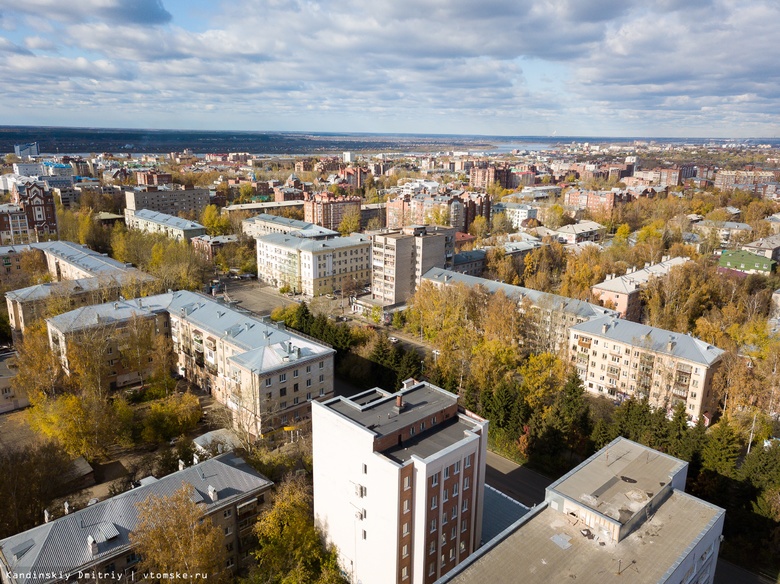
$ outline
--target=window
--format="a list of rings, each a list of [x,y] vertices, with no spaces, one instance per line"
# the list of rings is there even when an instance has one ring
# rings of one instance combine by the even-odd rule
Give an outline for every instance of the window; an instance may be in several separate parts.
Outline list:
[[[362,539],[365,540],[367,539],[367,534],[366,530],[362,530]]]
[[[293,377],[296,378],[297,378],[299,373],[298,369],[295,369],[293,372]]]
[[[429,554],[431,554],[435,553],[436,549],[436,544],[435,540],[431,540],[429,544]]]
[[[404,477],[404,490],[406,490],[410,489],[411,485],[411,479],[409,476],[405,476],[407,477]]]
[[[306,397],[307,401],[311,401],[312,400],[312,396],[311,392],[307,392]]]
[[[265,379],[265,385],[266,387],[270,387],[272,384],[272,380],[270,377]]]
[[[408,568],[407,566],[403,566],[402,569],[402,579],[405,580],[409,578],[408,573]]]
[[[449,498],[449,489],[445,488],[443,491],[443,501],[446,502]]]
[[[109,346],[107,349],[107,354],[112,354],[113,352],[113,347]]]
[[[471,467],[472,459],[473,455],[470,455],[466,457],[465,462],[465,468],[469,468]]]
[[[227,544],[226,545],[226,551],[228,552],[232,552],[234,549],[234,544],[235,543],[231,542]]]
[[[452,493],[453,497],[457,497],[458,493],[458,483],[454,483],[456,484],[453,484]]]
[[[280,389],[279,393],[280,397],[282,397],[286,396],[286,387],[284,387]]]
[[[323,369],[324,367],[324,361],[321,361],[318,363],[319,369]]]
[[[306,373],[310,373],[311,371],[311,367],[312,366],[308,365],[306,367]]]
[[[287,406],[287,402],[285,401],[281,401],[280,404],[280,409],[285,409]]]
[[[363,474],[367,474],[367,466],[364,462],[362,465],[362,472]]]
[[[402,532],[404,536],[409,534],[409,523],[407,522],[403,524],[403,527]]]
[[[465,541],[461,541],[460,544],[460,553],[464,553],[466,548],[466,546]]]
[[[321,388],[319,391],[319,396],[321,397],[325,395],[325,391],[324,388]]]
[[[433,495],[431,499],[431,509],[436,509],[438,505],[438,499],[436,495]]]
[[[283,373],[279,375],[279,382],[285,382],[286,380],[286,373]]]
[[[460,461],[456,461],[454,465],[454,474],[459,474],[460,470]]]
[[[407,499],[403,501],[403,511],[404,513],[408,513],[410,510],[410,503],[408,499]]]
[[[320,383],[324,382],[324,375],[321,374],[319,377],[319,381]]]
[[[299,397],[295,397],[293,401],[293,405],[297,405],[299,402]]]
[[[431,520],[430,525],[430,532],[435,532],[437,528],[437,521],[435,518]]]
[[[299,388],[299,384],[297,383],[295,383],[293,387],[293,391],[296,392],[298,392]]]
[[[467,498],[463,500],[463,503],[462,508],[464,513],[468,511],[468,500]]]
[[[455,519],[457,515],[457,505],[453,505],[453,506],[451,509],[451,519]]]
[[[447,514],[445,509],[442,518],[441,525],[443,526],[447,524],[448,520]],[[443,535],[442,537],[444,538],[445,536]]]
[[[231,535],[232,533],[232,527],[229,526],[224,528],[224,535],[227,536]]]
[[[226,562],[225,564],[226,568],[230,568],[234,566],[235,564],[234,558],[232,557],[230,557]]]
[[[439,483],[439,473],[437,473],[432,476],[432,486],[437,486]]]
[[[443,476],[445,480],[449,478],[450,474],[450,467],[448,466],[444,468],[444,471]]]
[[[306,382],[306,387],[311,387],[312,383],[312,381],[311,379],[307,379]]]
[[[435,571],[435,562],[431,562],[430,564],[429,562],[428,574],[429,576],[433,576]]]
[[[461,522],[461,531],[462,533],[466,531],[467,529],[467,521],[464,519],[462,519]]]
[[[408,544],[404,544],[402,548],[402,557],[406,558],[409,554],[408,549]]]
[[[228,509],[223,512],[223,516],[224,518],[228,518],[232,516],[232,509]]]

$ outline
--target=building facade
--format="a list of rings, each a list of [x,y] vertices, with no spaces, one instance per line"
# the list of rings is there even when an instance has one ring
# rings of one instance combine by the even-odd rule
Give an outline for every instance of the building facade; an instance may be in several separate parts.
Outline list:
[[[242,221],[242,230],[244,234],[255,239],[266,235],[277,234],[286,234],[293,233],[298,237],[314,239],[326,239],[338,236],[339,232],[334,230],[328,229],[307,221],[302,221],[265,213],[260,214],[246,219]]]
[[[724,351],[694,337],[608,316],[573,325],[569,331],[569,350],[570,358],[587,391],[620,400],[633,396],[649,400],[651,406],[671,411],[679,401],[684,403],[689,419],[698,420],[700,416],[710,419],[717,406],[717,399],[712,389],[712,379]]]
[[[460,408],[454,395],[430,384],[407,380],[395,395],[378,388],[348,398],[341,397],[313,405],[314,513],[316,523],[338,550],[340,565],[351,582],[429,584],[450,571],[480,546],[481,538],[488,422]]]
[[[193,214],[198,218],[210,201],[208,189],[176,189],[159,185],[144,185],[125,191],[125,209],[126,216],[143,209],[173,216],[178,216],[184,214]]]
[[[331,193],[318,193],[311,196],[304,201],[304,220],[331,230],[337,230],[346,216],[353,215],[360,216],[361,196],[338,196]]]
[[[132,546],[130,535],[139,523],[137,505],[151,496],[169,496],[184,485],[192,486],[195,500],[209,519],[226,534],[223,542],[227,558],[224,569],[229,573],[247,563],[252,549],[253,531],[258,515],[273,484],[232,453],[226,453],[159,479],[151,477],[142,480],[138,487],[58,518],[0,541],[0,583],[5,584],[51,584],[64,581],[64,573],[89,579],[110,578],[134,581],[141,557]]]
[[[206,234],[206,228],[202,225],[196,222],[159,212],[143,209],[130,213],[126,210],[125,219],[128,229],[134,229],[151,233],[159,233],[164,235],[169,238],[179,240],[190,240],[194,237]]]
[[[325,240],[314,240],[298,237],[293,234],[275,234],[257,238],[257,255],[258,279],[276,287],[288,286],[293,293],[301,293],[311,296],[332,293],[351,287],[362,287],[368,285],[371,280],[371,239],[363,236],[337,237]]]
[[[453,266],[455,229],[437,226],[409,226],[397,231],[377,233],[371,235],[372,247],[371,263],[372,269],[371,281],[372,298],[383,305],[392,305],[404,302],[414,293],[424,274],[433,268],[448,268]]]

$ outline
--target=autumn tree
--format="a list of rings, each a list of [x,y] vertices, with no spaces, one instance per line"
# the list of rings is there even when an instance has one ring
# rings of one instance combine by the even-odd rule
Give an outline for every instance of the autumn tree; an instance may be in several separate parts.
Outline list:
[[[473,235],[479,239],[484,239],[488,235],[489,231],[489,226],[487,220],[482,216],[476,216],[469,227],[469,233]]]
[[[204,508],[194,501],[195,489],[191,484],[183,484],[181,488],[170,495],[159,496],[152,494],[144,500],[137,503],[138,519],[135,529],[129,534],[133,549],[142,557],[141,566],[145,571],[158,573],[183,572],[191,575],[207,573],[209,578],[219,579],[223,574],[226,558],[226,551],[222,529],[213,523],[211,519],[204,515]]]
[[[287,477],[277,489],[271,504],[263,511],[255,527],[259,548],[254,554],[258,564],[247,581],[252,584],[307,582],[322,584],[346,583],[339,573],[336,550],[323,547],[323,539],[313,522],[313,501],[311,489],[303,476],[292,475]]]
[[[212,236],[225,235],[229,234],[233,232],[233,226],[228,216],[220,213],[219,208],[215,205],[207,205],[204,209],[200,217],[200,222],[206,229],[208,234]]]
[[[353,233],[359,232],[360,230],[361,213],[359,208],[350,207],[344,215],[338,227],[338,230],[341,235],[346,237]]]
[[[175,394],[163,399],[153,402],[143,421],[142,439],[147,442],[152,443],[164,442],[172,438],[189,432],[196,426],[202,415],[199,399],[194,394],[188,393],[182,394]]]

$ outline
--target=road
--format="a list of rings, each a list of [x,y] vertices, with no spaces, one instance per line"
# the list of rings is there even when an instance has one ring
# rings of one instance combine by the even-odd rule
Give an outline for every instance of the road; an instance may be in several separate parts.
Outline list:
[[[517,464],[492,452],[488,451],[487,457],[486,482],[489,485],[529,507],[542,502],[545,495],[545,489],[553,480],[527,468]]]

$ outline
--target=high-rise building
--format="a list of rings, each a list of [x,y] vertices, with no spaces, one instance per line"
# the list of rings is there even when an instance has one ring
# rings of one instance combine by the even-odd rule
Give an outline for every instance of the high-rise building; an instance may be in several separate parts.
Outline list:
[[[395,395],[376,387],[351,398],[340,397],[312,405],[315,521],[338,551],[340,565],[352,582],[429,584],[450,571],[479,547],[481,541],[486,451],[488,422],[459,407],[456,396],[431,384],[407,380]]]
[[[383,305],[392,305],[406,301],[415,291],[423,275],[432,268],[448,268],[453,265],[455,229],[450,227],[430,226],[410,226],[397,231],[377,233],[372,235],[372,298]]]
[[[304,201],[304,220],[321,226],[327,229],[338,230],[344,218],[351,214],[360,215],[361,199],[359,196],[337,196],[332,193],[316,193]]]

